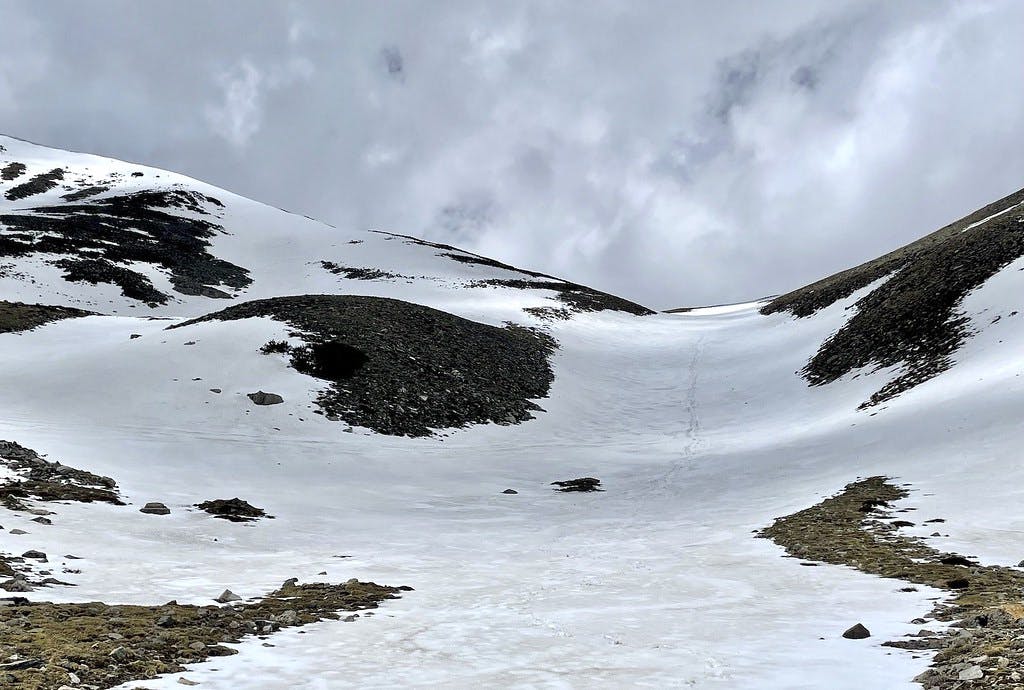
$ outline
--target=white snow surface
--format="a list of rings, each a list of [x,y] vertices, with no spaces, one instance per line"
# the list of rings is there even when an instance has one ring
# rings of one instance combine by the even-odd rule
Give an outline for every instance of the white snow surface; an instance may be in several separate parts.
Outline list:
[[[879,408],[856,410],[891,372],[863,372],[824,387],[809,387],[795,372],[846,319],[861,292],[806,319],[760,315],[756,306],[637,318],[623,312],[581,314],[548,325],[560,346],[552,360],[557,377],[535,420],[516,426],[481,425],[426,439],[385,437],[311,413],[318,383],[257,350],[267,340],[287,337],[288,327],[264,318],[163,330],[182,318],[226,307],[226,301],[187,297],[154,311],[175,320],[138,319],[152,310],[20,264],[39,279],[0,284],[6,299],[72,304],[85,299],[120,314],[60,321],[23,334],[0,335],[0,434],[60,461],[115,478],[130,506],[48,505],[57,512],[50,527],[5,512],[0,551],[49,553],[58,576],[78,586],[47,588],[28,595],[54,601],[159,604],[171,599],[205,604],[227,587],[247,598],[276,589],[285,579],[342,582],[352,577],[415,589],[355,620],[292,629],[238,645],[240,654],[191,666],[187,672],[122,688],[175,688],[180,675],[207,689],[453,687],[919,688],[910,680],[928,665],[927,656],[880,646],[916,629],[940,593],[834,566],[804,567],[752,533],[867,476],[884,473],[910,485],[918,521],[942,516],[937,546],[1012,566],[1024,557],[1024,463],[1020,463],[1024,317],[1009,315],[1024,289],[1022,266],[1014,263],[969,297],[965,306],[979,332],[958,354],[953,368]],[[522,306],[558,306],[544,292],[465,287],[464,282],[501,271],[437,257],[437,250],[383,235],[340,232],[172,174],[0,139],[16,161],[33,154],[29,172],[58,164],[121,173],[127,185],[140,168],[150,184],[156,174],[221,199],[227,234],[216,239],[216,255],[253,270],[254,285],[237,299],[317,292],[395,296],[489,323],[535,323]],[[189,508],[203,499],[241,497],[277,516],[253,525],[230,524]],[[323,259],[415,276],[399,281],[347,281],[310,264]],[[589,475],[602,479],[605,493],[561,494],[549,482]],[[258,389],[281,393],[286,403],[262,408],[244,395]],[[840,633],[858,621],[872,630],[869,640],[844,640]],[[140,515],[145,501],[165,501],[170,516]],[[62,554],[76,554],[80,575],[59,574]]]

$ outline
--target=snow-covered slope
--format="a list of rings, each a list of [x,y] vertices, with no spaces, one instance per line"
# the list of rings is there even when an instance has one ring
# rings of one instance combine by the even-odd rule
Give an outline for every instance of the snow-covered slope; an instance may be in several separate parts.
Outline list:
[[[401,298],[481,318],[522,318],[522,307],[561,308],[585,303],[591,308],[607,306],[643,313],[645,308],[594,290],[530,271],[524,271],[450,247],[385,232],[340,229],[249,200],[181,175],[91,155],[64,153],[0,135],[0,223],[4,238],[0,248],[0,293],[8,300],[62,304],[113,314],[198,315],[224,307],[224,303],[293,294],[322,293],[351,293]],[[570,301],[551,299],[568,293]]]
[[[0,298],[76,306],[105,314],[56,321],[27,332],[0,334],[0,435],[75,467],[114,478],[128,506],[87,503],[47,504],[53,525],[41,525],[24,512],[4,511],[0,552],[44,551],[75,587],[46,587],[24,594],[34,600],[153,604],[169,601],[207,603],[226,587],[245,597],[266,593],[288,578],[342,582],[352,577],[415,589],[351,623],[328,621],[236,645],[241,653],[191,666],[185,673],[122,686],[171,689],[182,675],[208,688],[265,690],[278,688],[489,687],[911,688],[930,656],[882,647],[880,643],[920,629],[911,623],[945,593],[834,566],[806,567],[754,532],[781,516],[809,506],[861,476],[887,475],[911,485],[916,517],[945,518],[934,544],[995,564],[1014,565],[1024,557],[1019,411],[1024,389],[1024,317],[1016,313],[1024,285],[1024,262],[1017,259],[968,293],[960,306],[972,332],[950,356],[952,365],[876,407],[859,407],[894,376],[900,365],[857,368],[824,385],[810,386],[800,372],[887,274],[797,319],[786,310],[762,315],[764,304],[643,316],[619,309],[574,310],[557,319],[522,308],[573,306],[552,290],[478,284],[482,280],[551,280],[494,265],[451,259],[468,254],[380,233],[348,233],[257,204],[178,175],[0,138],[0,160],[24,162],[27,172],[0,187],[0,196],[31,176],[60,167],[65,177],[51,190],[0,204],[0,233],[12,235],[8,216],[51,217],[42,207],[75,203],[60,198],[84,185],[111,185],[89,202],[153,189],[187,192],[194,205],[168,212],[217,225],[204,252],[245,271],[248,284],[203,283],[226,298],[174,291],[174,265],[130,263],[168,298],[152,305],[123,295],[117,286],[66,281],[55,261],[92,252],[7,252]],[[313,413],[325,382],[293,370],[285,356],[259,352],[269,340],[294,340],[293,327],[267,317],[169,325],[249,299],[311,293],[391,296],[496,326],[508,320],[544,328],[559,344],[551,359],[555,379],[536,419],[513,425],[481,424],[420,438],[382,435]],[[212,519],[191,505],[237,495],[277,516],[250,526]],[[549,483],[584,476],[601,478],[603,493],[556,493]],[[321,262],[403,276],[352,279],[323,268]],[[246,395],[257,390],[279,393],[284,403],[257,407]],[[869,640],[844,640],[840,633],[859,621],[872,630]],[[166,517],[138,513],[146,501],[164,501],[172,511]]]

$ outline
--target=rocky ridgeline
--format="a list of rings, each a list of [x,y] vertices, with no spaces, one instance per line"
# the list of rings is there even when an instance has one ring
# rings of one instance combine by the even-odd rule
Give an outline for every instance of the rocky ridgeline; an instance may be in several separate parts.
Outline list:
[[[542,273],[517,267],[460,249],[451,245],[433,242],[406,235],[379,231],[373,231],[409,243],[441,250],[437,256],[471,266],[481,266],[521,275],[517,278],[472,280],[464,286],[472,288],[499,287],[550,291],[555,293],[554,298],[564,306],[557,308],[528,308],[528,312],[543,318],[567,318],[577,312],[621,311],[640,316],[653,315],[655,311],[634,302],[586,286],[561,279]]]
[[[928,619],[950,624],[948,630],[932,630],[926,627],[907,639],[885,642],[886,646],[916,651],[935,651],[932,668],[914,680],[928,690],[951,690],[975,688],[994,690],[1020,690],[1024,683],[1024,572],[1008,567],[979,565],[974,559],[933,549],[920,539],[901,535],[898,529],[914,524],[906,520],[893,520],[891,503],[907,497],[909,492],[881,477],[872,477],[849,484],[843,492],[812,507],[776,521],[758,535],[776,542],[795,558],[854,567],[863,572],[946,590],[950,600],[937,603]],[[923,618],[913,621],[923,626],[929,622]],[[847,635],[855,640],[866,635]]]
[[[968,316],[959,309],[964,297],[1024,253],[1024,190],[1020,190],[904,247],[879,258],[778,297],[761,309],[764,314],[786,311],[798,317],[809,316],[881,278],[887,279],[855,303],[855,311],[843,327],[825,341],[801,372],[811,385],[826,385],[862,367],[900,367],[899,373],[860,406],[864,408],[882,403],[952,367],[952,356],[973,333]]]

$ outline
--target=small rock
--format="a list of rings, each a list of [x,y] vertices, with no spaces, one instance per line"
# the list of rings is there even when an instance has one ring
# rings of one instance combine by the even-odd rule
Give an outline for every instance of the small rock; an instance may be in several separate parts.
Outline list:
[[[129,651],[123,646],[118,646],[111,650],[108,655],[109,656],[115,659],[120,660],[126,659],[129,655]]]
[[[218,596],[213,600],[217,602],[222,604],[236,601],[240,601],[242,598],[234,593],[230,589],[226,589]]]
[[[279,624],[286,626],[292,626],[297,625],[300,621],[298,614],[293,610],[287,610],[277,616],[276,619]]]
[[[222,393],[222,389],[218,388],[210,388],[209,391],[218,394]]]
[[[502,494],[507,494],[511,495],[514,494],[518,494],[518,491],[517,491],[513,489],[509,488],[503,491],[502,490]]]
[[[52,525],[52,521],[48,518],[40,516],[32,519],[32,521],[41,524],[48,525]]]
[[[183,677],[182,677],[177,680],[178,684],[189,686],[195,686],[199,685],[199,682],[193,681]]]
[[[30,550],[23,553],[22,556],[24,558],[39,560],[45,562],[47,561],[47,557],[45,553],[37,550]]]
[[[847,629],[843,634],[842,637],[848,639],[864,639],[870,637],[870,632],[866,627],[859,623]]]
[[[130,335],[130,339],[135,339],[143,337],[140,335],[142,334],[133,333],[131,334]]]
[[[255,624],[257,634],[268,634],[276,631],[280,628],[276,622],[268,620],[256,620],[252,622]]]
[[[67,554],[64,556],[66,559],[75,560],[79,560],[82,558],[72,554]]]
[[[15,606],[24,605],[28,604],[30,600],[24,597],[7,597],[0,599],[0,607]]]
[[[148,514],[163,515],[168,515],[171,511],[167,506],[159,502],[150,502],[140,509],[140,512]]]
[[[984,673],[982,669],[979,665],[972,665],[960,671],[958,675],[958,680],[964,681],[971,680],[977,680],[984,677]]]
[[[30,592],[33,588],[23,576],[15,576],[15,577],[0,584],[0,588],[1,588],[9,592]]]
[[[20,530],[22,529],[15,528],[10,530],[10,534],[15,535],[20,535],[27,534],[29,533],[24,530]]]
[[[280,395],[273,393],[269,393],[262,391],[256,391],[258,392],[248,394],[248,396],[253,403],[260,406],[279,404],[284,402],[284,400]]]
[[[190,644],[189,647],[192,650],[198,652],[205,650],[206,646],[203,642],[196,641]]]

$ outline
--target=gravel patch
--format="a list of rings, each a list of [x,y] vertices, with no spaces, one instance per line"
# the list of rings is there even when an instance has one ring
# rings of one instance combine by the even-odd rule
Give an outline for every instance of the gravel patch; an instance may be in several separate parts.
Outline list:
[[[530,419],[540,408],[531,400],[547,396],[553,375],[548,359],[556,345],[552,338],[540,332],[511,324],[502,328],[470,321],[432,308],[388,298],[342,295],[309,295],[252,301],[172,327],[177,329],[202,321],[270,317],[297,329],[291,335],[305,343],[284,353],[294,369],[330,383],[317,397],[318,410],[329,417],[389,435],[426,436],[438,430],[483,423],[516,424]],[[282,345],[275,344],[270,351],[282,351]]]

